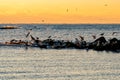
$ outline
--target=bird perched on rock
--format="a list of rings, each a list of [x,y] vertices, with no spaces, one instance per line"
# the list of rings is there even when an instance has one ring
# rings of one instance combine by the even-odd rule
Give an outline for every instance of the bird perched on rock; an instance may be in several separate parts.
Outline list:
[[[99,34],[102,36],[105,34],[103,33]]]
[[[82,42],[84,39],[84,37],[83,36],[79,36]]]
[[[92,35],[93,39],[96,39],[96,35]]]

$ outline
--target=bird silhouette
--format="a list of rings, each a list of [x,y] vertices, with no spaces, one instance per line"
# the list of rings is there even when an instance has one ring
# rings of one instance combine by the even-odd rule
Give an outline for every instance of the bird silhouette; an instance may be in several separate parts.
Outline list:
[[[103,5],[106,6],[108,6],[108,4]]]
[[[50,38],[51,38],[51,36],[47,37]]]
[[[70,9],[66,9],[66,12],[70,11],[68,10]]]
[[[103,33],[99,34],[102,36],[105,34]]]
[[[112,35],[116,34],[118,32],[113,32]]]
[[[93,39],[96,39],[96,35],[92,35]]]
[[[84,37],[83,36],[79,36],[82,42],[84,39]]]
[[[30,29],[27,34],[26,37],[27,38],[30,34],[32,30],[33,29]]]

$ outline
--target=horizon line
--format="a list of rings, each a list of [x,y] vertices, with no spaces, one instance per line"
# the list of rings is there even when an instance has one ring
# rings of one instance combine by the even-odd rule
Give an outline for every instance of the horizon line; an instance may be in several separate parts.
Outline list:
[[[34,23],[0,23],[1,24],[120,24],[120,23],[36,23],[32,22]]]

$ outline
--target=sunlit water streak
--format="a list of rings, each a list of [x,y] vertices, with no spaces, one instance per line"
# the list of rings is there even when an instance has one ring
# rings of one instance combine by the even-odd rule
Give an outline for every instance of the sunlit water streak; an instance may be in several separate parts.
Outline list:
[[[74,49],[57,49],[59,50],[53,49],[48,49],[32,48],[28,47],[27,51],[25,47],[13,47],[1,46],[0,49],[0,79],[3,80],[119,80],[120,78],[120,62],[119,64],[120,59],[120,55],[119,53],[107,52],[103,51],[101,52],[97,52],[93,50],[88,51],[84,50]],[[80,35],[84,35],[87,40],[89,40],[88,39],[92,41],[91,35],[93,34],[97,34],[97,35],[103,32],[105,33],[105,37],[110,38],[112,38],[111,33],[114,31],[119,32],[120,27],[119,26],[119,25],[92,25],[46,25],[19,25],[23,28],[15,30],[0,30],[0,40],[1,42],[8,41],[11,39],[25,39],[25,33],[26,35],[28,29],[33,29],[31,33],[32,35],[40,37],[40,39],[46,39],[49,35],[56,36],[58,36],[54,39],[65,39],[74,40],[74,38],[79,36]],[[115,35],[119,40],[119,34]]]

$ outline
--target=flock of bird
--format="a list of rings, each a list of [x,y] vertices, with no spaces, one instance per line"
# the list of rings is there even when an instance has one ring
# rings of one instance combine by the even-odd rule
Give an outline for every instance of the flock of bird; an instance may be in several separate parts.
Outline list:
[[[43,48],[46,49],[87,49],[85,50],[93,49],[99,51],[99,50],[102,51],[104,50],[109,51],[119,51],[120,49],[120,40],[116,38],[114,38],[107,40],[106,39],[104,36],[104,33],[101,33],[99,38],[96,38],[96,35],[92,35],[92,36],[94,40],[95,41],[89,42],[85,41],[84,37],[83,36],[79,36],[79,38],[75,38],[75,39],[74,43],[73,41],[65,40],[58,40],[52,39],[52,36],[49,36],[47,39],[43,40],[39,40],[39,38],[37,37],[32,36],[31,33],[32,29],[30,29],[26,35],[26,38],[29,37],[32,39],[28,41],[20,40],[13,39],[8,42],[2,43],[0,43],[0,46],[24,46],[28,48],[29,47],[37,47],[41,49]],[[119,32],[113,32],[112,35],[114,35],[118,33]]]

